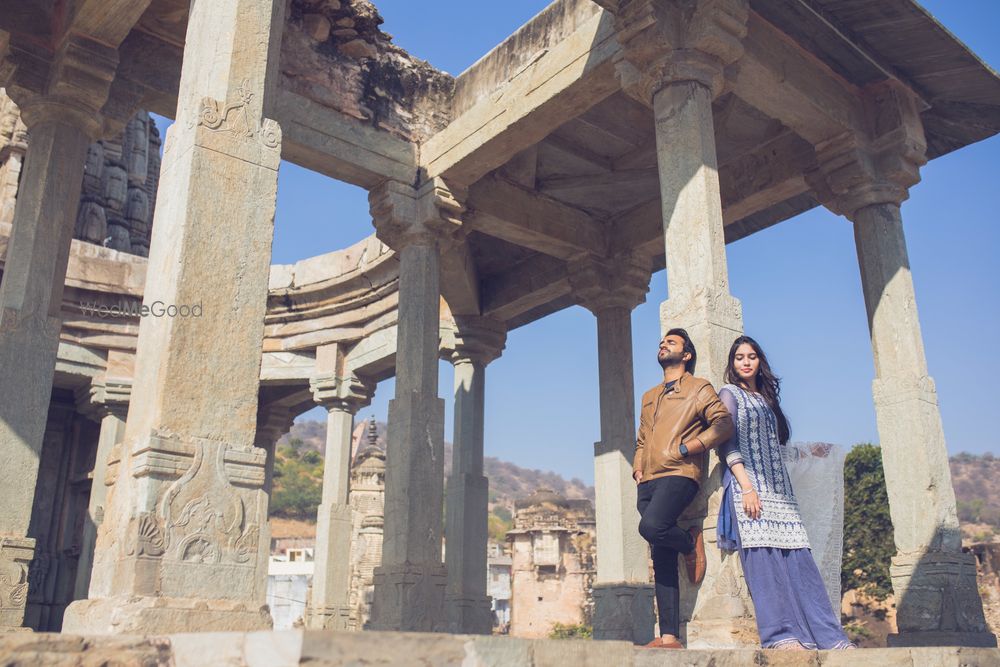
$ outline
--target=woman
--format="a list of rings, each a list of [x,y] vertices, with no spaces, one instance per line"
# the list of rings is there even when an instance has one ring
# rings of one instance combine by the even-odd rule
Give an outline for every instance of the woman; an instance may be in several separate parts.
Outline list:
[[[791,430],[778,402],[780,382],[772,373],[762,349],[751,337],[741,336],[731,346],[726,374],[727,383],[718,393],[733,418],[737,433],[719,450],[727,465],[724,477],[725,493],[719,515],[718,534],[720,547],[739,551],[747,584],[754,604],[762,647],[792,650],[856,648],[848,639],[835,615],[819,572],[809,548],[809,543],[783,459]]]

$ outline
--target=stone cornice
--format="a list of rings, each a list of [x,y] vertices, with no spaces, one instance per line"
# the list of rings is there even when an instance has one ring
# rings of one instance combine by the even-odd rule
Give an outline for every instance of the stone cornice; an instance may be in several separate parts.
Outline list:
[[[622,49],[615,61],[616,73],[624,91],[644,104],[651,105],[654,94],[668,84],[683,81],[695,81],[709,88],[715,98],[723,89],[723,69],[743,54],[742,41],[747,32],[748,0],[621,0],[600,3],[615,13],[615,26]]]
[[[908,189],[920,181],[920,169],[926,162],[926,143],[917,98],[906,88],[897,82],[889,81],[866,90],[865,101],[868,127],[840,135],[816,146],[817,169],[807,176],[808,180],[821,202],[835,213],[851,218],[863,207],[878,204],[900,204],[908,198]]]

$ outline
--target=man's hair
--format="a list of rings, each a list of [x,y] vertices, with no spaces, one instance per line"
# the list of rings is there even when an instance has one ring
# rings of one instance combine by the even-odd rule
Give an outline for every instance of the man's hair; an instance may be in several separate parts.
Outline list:
[[[667,331],[666,336],[675,336],[679,337],[684,341],[683,352],[690,353],[691,357],[685,364],[685,370],[689,373],[694,374],[697,360],[697,353],[694,345],[685,329],[681,328],[674,328]]]

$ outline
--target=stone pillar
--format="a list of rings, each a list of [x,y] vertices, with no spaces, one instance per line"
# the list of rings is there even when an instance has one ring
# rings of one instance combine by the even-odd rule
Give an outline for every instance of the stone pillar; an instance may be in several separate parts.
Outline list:
[[[258,416],[255,434],[255,447],[263,449],[266,453],[264,492],[270,497],[273,486],[273,477],[277,442],[283,436],[289,433],[295,417],[289,408],[279,403],[258,405]]]
[[[925,162],[926,144],[915,98],[900,85],[890,83],[869,91],[865,101],[874,125],[851,135],[843,135],[816,147],[820,174],[812,184],[828,208],[852,220],[876,371],[873,390],[877,422],[897,552],[890,567],[897,611],[898,634],[888,636],[891,646],[957,645],[996,646],[996,637],[987,629],[976,579],[975,555],[963,552],[946,446],[934,382],[928,374],[900,210],[910,187],[919,181],[919,169]]]
[[[178,97],[177,120],[168,131],[143,303],[163,302],[165,315],[143,317],[138,336],[133,394],[116,482],[99,534],[89,600],[75,602],[66,611],[63,630],[76,633],[132,633],[262,629],[271,625],[265,604],[267,543],[261,539],[267,521],[266,452],[254,446],[263,332],[280,149],[280,129],[268,116],[272,104],[285,2],[278,0],[193,1],[190,9]]]
[[[328,410],[322,499],[318,510],[315,564],[310,601],[306,616],[306,626],[314,629],[359,630],[358,619],[351,616],[350,598],[352,531],[352,509],[349,503],[349,488],[354,417],[358,410],[370,403],[375,387],[363,382],[356,377],[327,373],[311,379],[311,386],[316,402]],[[317,365],[322,367],[321,360],[324,355],[322,348],[317,353]],[[333,349],[339,346],[324,346]]]
[[[443,491],[443,401],[438,396],[439,323],[440,305],[440,245],[445,235],[459,228],[462,207],[440,180],[436,179],[417,189],[390,180],[369,193],[372,213],[379,237],[399,254],[400,266],[395,398],[389,404],[387,447],[385,526],[382,565],[375,570],[371,628],[379,630],[445,631],[446,627],[444,600],[446,577],[441,558]]]
[[[654,110],[669,299],[661,305],[661,334],[674,327],[686,328],[698,350],[697,374],[719,387],[723,380],[729,347],[743,329],[741,304],[729,292],[721,202],[711,100],[722,92],[724,67],[742,56],[748,9],[746,0],[696,0],[684,4],[637,0],[617,12],[616,24],[623,49],[616,68],[624,90]],[[703,527],[708,567],[704,581],[695,589],[682,574],[682,620],[689,620],[686,629],[688,647],[720,647],[744,645],[744,637],[754,636],[750,603],[735,554],[723,554],[716,546],[716,519],[722,495],[720,463],[716,452],[709,453],[709,474],[682,520]]]
[[[54,57],[43,96],[8,90],[17,103],[30,136],[15,207],[11,237],[0,290],[0,425],[0,450],[4,459],[0,475],[0,629],[22,625],[28,582],[28,563],[33,559],[34,541],[26,536],[31,514],[43,435],[46,424],[61,325],[60,309],[87,148],[101,130],[101,112],[117,63],[116,50],[79,37],[70,37]]]
[[[654,636],[653,587],[649,582],[648,548],[638,531],[639,516],[636,510],[637,493],[632,471],[636,432],[631,313],[644,299],[649,286],[650,271],[626,256],[604,262],[590,261],[571,267],[570,279],[580,303],[593,312],[597,319],[600,396],[601,440],[594,444],[597,547],[597,573],[593,588],[594,604],[594,638],[631,641],[637,644],[647,644]]]
[[[124,433],[132,382],[130,378],[119,378],[105,375],[97,378],[78,392],[78,411],[99,423],[101,427],[92,476],[87,516],[83,528],[81,546],[74,589],[74,599],[85,599],[88,594],[98,527],[104,519],[108,482],[107,471],[113,448],[121,443]]]
[[[487,596],[488,480],[483,473],[485,384],[486,366],[501,354],[505,344],[507,330],[502,323],[476,316],[456,316],[454,351],[449,355],[454,366],[455,380],[454,445],[452,467],[447,487],[445,560],[447,573],[446,602],[449,633],[491,634],[492,629],[491,599]]]

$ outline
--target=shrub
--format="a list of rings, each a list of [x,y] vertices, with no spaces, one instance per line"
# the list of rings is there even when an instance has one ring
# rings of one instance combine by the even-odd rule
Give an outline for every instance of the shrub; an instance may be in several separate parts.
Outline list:
[[[591,639],[593,632],[592,626],[583,624],[569,624],[555,623],[549,633],[549,638],[554,639]]]

